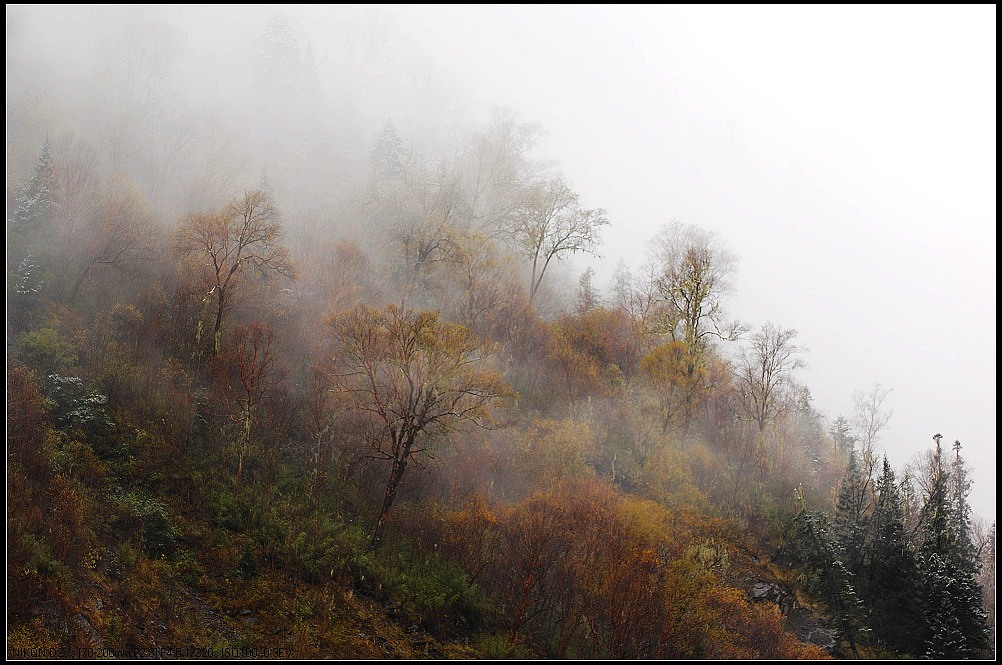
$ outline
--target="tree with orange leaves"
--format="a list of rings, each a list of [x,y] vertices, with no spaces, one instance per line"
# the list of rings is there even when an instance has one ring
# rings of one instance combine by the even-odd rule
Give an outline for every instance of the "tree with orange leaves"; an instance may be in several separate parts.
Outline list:
[[[344,401],[344,408],[359,414],[367,421],[368,441],[373,450],[373,458],[391,461],[391,472],[371,542],[373,549],[381,543],[386,519],[408,463],[466,422],[485,427],[492,423],[490,408],[510,395],[511,391],[488,361],[492,347],[478,338],[465,326],[441,321],[438,312],[416,312],[392,305],[381,311],[362,305],[331,320],[330,325],[335,347],[334,356],[327,372],[332,388]]]

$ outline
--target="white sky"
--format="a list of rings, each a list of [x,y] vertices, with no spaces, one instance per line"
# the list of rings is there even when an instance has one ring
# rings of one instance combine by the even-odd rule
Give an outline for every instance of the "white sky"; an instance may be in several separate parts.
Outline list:
[[[644,244],[661,223],[676,220],[714,230],[740,259],[730,313],[756,326],[768,321],[799,330],[810,367],[800,377],[814,393],[816,406],[830,416],[852,413],[851,393],[877,382],[894,389],[888,401],[895,414],[882,440],[896,468],[931,446],[934,432],[962,442],[975,479],[972,500],[979,514],[995,516],[996,290],[996,6],[958,7],[630,7],[589,5],[576,7],[393,7],[397,30],[419,41],[426,56],[483,105],[506,105],[547,129],[544,151],[556,160],[587,206],[606,208],[611,222],[599,275],[606,278],[621,257],[636,266],[644,259]]]

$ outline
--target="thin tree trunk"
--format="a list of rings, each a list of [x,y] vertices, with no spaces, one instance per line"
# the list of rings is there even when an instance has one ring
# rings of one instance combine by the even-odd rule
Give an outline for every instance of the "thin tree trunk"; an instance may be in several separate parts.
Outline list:
[[[224,291],[220,287],[217,303],[217,309],[213,331],[213,355],[218,354],[220,349],[220,334],[221,324],[225,302],[225,298]]]
[[[395,459],[386,489],[383,504],[371,540],[370,549],[377,550],[381,544],[386,517],[391,507],[406,467],[410,452],[414,442],[414,438],[409,438],[404,444],[399,457]]]
[[[74,304],[82,287],[91,275],[93,266],[93,261],[88,263],[86,270],[82,271],[75,283],[69,299],[69,304]]]

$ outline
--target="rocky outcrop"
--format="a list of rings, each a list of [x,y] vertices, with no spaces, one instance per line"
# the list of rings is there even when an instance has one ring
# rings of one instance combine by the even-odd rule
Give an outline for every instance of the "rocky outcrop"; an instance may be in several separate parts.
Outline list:
[[[789,588],[779,583],[757,580],[748,591],[749,599],[753,602],[771,602],[777,605],[784,619],[784,627],[802,642],[816,645],[830,652],[836,647],[835,631],[824,619],[799,603],[796,594]]]
[[[753,585],[749,592],[749,599],[755,602],[761,602],[770,601],[776,603],[784,617],[789,615],[792,611],[798,607],[796,596],[791,590],[779,584],[760,580]]]

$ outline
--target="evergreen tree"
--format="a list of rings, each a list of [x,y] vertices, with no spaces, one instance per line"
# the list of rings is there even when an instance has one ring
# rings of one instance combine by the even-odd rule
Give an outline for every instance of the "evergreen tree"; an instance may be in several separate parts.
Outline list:
[[[843,556],[842,560],[846,568],[852,575],[857,576],[862,569],[870,523],[871,479],[863,476],[855,449],[851,450],[847,469],[840,487],[835,510],[833,530]]]
[[[900,654],[921,653],[923,618],[914,600],[918,597],[918,570],[915,557],[907,542],[901,498],[893,471],[885,455],[881,475],[877,482],[877,495],[872,518],[872,537],[866,569],[867,580],[865,601],[869,607],[870,625],[876,638],[889,648]]]
[[[405,171],[403,143],[392,121],[387,121],[370,154],[373,178],[378,181],[387,180],[402,180]]]
[[[959,490],[965,504],[957,505],[957,483],[942,461],[941,434],[934,437],[936,449],[929,468],[929,484],[922,511],[922,543],[919,557],[921,572],[921,599],[926,622],[925,656],[932,658],[972,658],[988,646],[986,616],[982,606],[982,593],[975,577],[977,567],[972,555],[974,548],[966,548],[962,541],[970,539],[969,529],[966,536],[958,532],[958,528],[963,529],[964,519],[956,514],[965,510],[967,489]]]
[[[979,568],[977,580],[982,590],[983,605],[986,615],[986,624],[988,628],[988,641],[989,647],[986,657],[995,658],[995,608],[996,586],[995,578],[996,562],[996,525],[994,520],[984,534],[977,539],[977,545]]]
[[[904,520],[906,539],[912,551],[917,551],[921,513],[921,498],[916,490],[911,473],[906,469],[898,485],[899,493]]]
[[[809,589],[826,603],[834,620],[838,639],[847,641],[854,657],[859,658],[856,642],[859,634],[863,631],[864,607],[853,585],[853,576],[844,563],[846,556],[835,530],[824,513],[807,510],[802,490],[797,490],[800,509],[796,519],[795,546],[799,556],[801,565],[805,572]]]
[[[42,144],[39,156],[27,183],[17,197],[14,209],[11,213],[10,222],[13,230],[20,232],[34,231],[44,226],[50,221],[57,204],[55,196],[56,186],[53,164],[53,158],[47,137]]]
[[[857,439],[853,436],[851,426],[848,420],[843,416],[839,416],[834,422],[830,431],[836,452],[848,452],[853,450]]]
[[[38,305],[38,295],[50,280],[52,260],[49,254],[52,244],[46,235],[51,235],[53,214],[58,205],[52,152],[47,137],[43,142],[35,165],[27,182],[20,188],[8,213],[7,262],[9,272],[7,286],[9,320],[22,320],[27,311]]]
[[[950,515],[951,523],[951,529],[955,536],[956,557],[958,564],[970,567],[972,571],[976,573],[976,554],[972,536],[971,511],[967,498],[971,490],[971,482],[968,476],[965,460],[960,456],[961,442],[956,440],[953,447],[955,455],[950,467],[949,490],[949,498],[952,508]]]
[[[291,25],[284,17],[275,15],[270,19],[267,26],[254,42],[253,55],[254,66],[263,83],[273,91],[280,90],[286,93],[294,90],[298,83],[300,69],[299,46]]]

